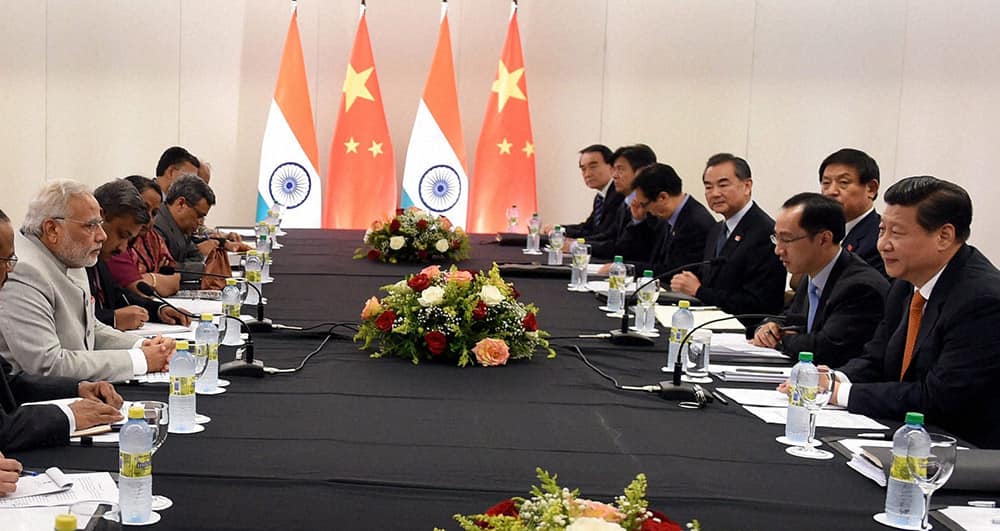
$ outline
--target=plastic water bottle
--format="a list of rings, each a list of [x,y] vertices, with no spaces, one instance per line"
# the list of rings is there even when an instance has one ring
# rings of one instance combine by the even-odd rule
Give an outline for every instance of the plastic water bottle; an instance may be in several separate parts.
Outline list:
[[[669,339],[668,354],[665,372],[673,372],[679,355],[681,355],[681,342],[694,326],[694,317],[690,309],[690,301],[683,300],[678,303],[679,309],[672,315],[671,326],[671,331]],[[681,368],[682,374],[684,369],[684,363],[682,363]],[[682,357],[681,360],[686,359]]]
[[[247,252],[245,270],[246,281],[258,289],[254,290],[252,287],[248,287],[245,303],[255,305],[261,303],[257,290],[261,290],[263,263],[259,253],[255,250],[251,250]]]
[[[549,234],[549,244],[548,265],[562,265],[563,261],[563,255],[562,248],[565,241],[563,228],[559,225],[555,225],[551,232]]]
[[[190,433],[196,430],[195,417],[196,413],[195,394],[196,380],[195,371],[196,361],[189,351],[189,341],[179,340],[176,344],[176,351],[170,361],[169,420],[169,433]]]
[[[905,417],[905,424],[895,432],[893,437],[892,462],[886,491],[885,510],[888,519],[891,524],[920,528],[922,521],[924,498],[918,486],[911,477],[907,464],[908,446],[911,437],[916,438],[920,441],[916,456],[929,456],[931,446],[930,439],[923,425],[924,417],[922,413],[908,412]]]
[[[266,232],[258,236],[258,240],[256,244],[256,250],[261,259],[262,265],[262,280],[267,280],[272,279],[269,272],[270,264],[270,256],[272,245],[269,232]],[[268,229],[273,225],[267,225]]]
[[[537,212],[533,213],[528,225],[528,233],[526,246],[526,250],[532,253],[538,253],[540,246],[540,239],[541,221]]]
[[[785,437],[791,442],[803,444],[807,443],[809,438],[809,412],[806,406],[806,401],[814,400],[819,386],[819,373],[813,362],[813,352],[799,352],[799,362],[791,368],[790,378],[789,401],[785,431]]]
[[[219,361],[218,357],[219,345],[219,329],[213,323],[213,314],[204,312],[196,329],[196,338],[198,350],[198,356],[206,358],[206,367],[201,377],[196,380],[196,393],[215,393],[218,388],[218,377]]]
[[[119,436],[120,473],[119,482],[119,505],[123,523],[144,523],[151,519],[152,487],[152,448],[154,436],[154,428],[145,421],[145,408],[140,405],[134,405],[128,409],[128,421],[122,426]]]
[[[56,516],[54,524],[54,531],[77,531],[77,519],[75,515],[71,514],[61,514]]]
[[[622,312],[624,309],[626,294],[627,270],[623,262],[623,257],[617,254],[609,270],[609,278],[608,282],[609,286],[607,302],[607,308],[615,312]]]
[[[241,344],[239,323],[227,318],[227,316],[239,319],[241,312],[240,292],[237,286],[237,280],[233,278],[227,278],[226,285],[221,292],[222,312],[222,316],[220,319],[220,328],[224,333],[223,344],[233,346]]]

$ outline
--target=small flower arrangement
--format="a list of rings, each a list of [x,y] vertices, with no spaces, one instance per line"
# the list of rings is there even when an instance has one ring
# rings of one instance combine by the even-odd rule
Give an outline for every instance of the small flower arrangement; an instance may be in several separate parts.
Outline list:
[[[496,264],[488,271],[472,272],[458,269],[454,266],[445,272],[437,265],[428,266],[418,273],[391,285],[384,286],[380,289],[388,293],[384,298],[370,297],[361,314],[362,321],[354,340],[363,341],[362,350],[377,344],[379,350],[372,355],[373,359],[390,355],[411,359],[415,365],[422,359],[445,360],[464,366],[475,363],[485,366],[505,365],[510,359],[531,358],[537,349],[545,349],[551,358],[555,356],[546,339],[549,335],[539,328],[535,305],[519,303],[520,293],[500,276]]]
[[[445,216],[435,216],[415,207],[407,209],[397,209],[394,218],[374,221],[365,233],[363,246],[355,251],[354,258],[392,263],[405,262],[427,262],[437,260],[457,262],[468,258],[470,247],[468,236],[460,227],[453,227],[450,221]]]
[[[456,514],[454,518],[464,531],[538,531],[542,530],[593,531],[681,531],[682,527],[661,513],[649,510],[645,496],[647,481],[644,474],[639,474],[624,490],[622,495],[617,497],[613,505],[581,498],[578,489],[571,491],[558,485],[557,477],[539,468],[535,470],[541,486],[532,486],[530,498],[515,497],[500,503],[481,514],[469,515]],[[686,525],[689,530],[700,531],[700,524],[695,521]]]

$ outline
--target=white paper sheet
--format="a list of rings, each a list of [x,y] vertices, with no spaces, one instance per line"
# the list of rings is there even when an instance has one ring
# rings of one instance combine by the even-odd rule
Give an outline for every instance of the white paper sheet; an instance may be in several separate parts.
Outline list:
[[[601,293],[606,295],[609,289],[609,285],[608,281],[588,281],[587,288],[591,291],[597,293]],[[626,285],[626,291],[629,296],[634,293],[636,285],[635,282],[631,282]]]
[[[1000,508],[984,508],[964,506],[950,506],[940,510],[940,512],[967,530],[1000,530]]]
[[[126,331],[126,332],[137,336],[148,337],[158,335],[169,335],[172,337],[176,334],[183,334],[191,331],[191,328],[180,325],[171,325],[160,323],[146,322],[138,329]]]
[[[39,496],[51,494],[67,490],[72,487],[72,482],[58,467],[52,467],[37,475],[33,476],[24,476],[18,479],[15,492],[7,494],[3,499],[15,499],[33,496]]]
[[[709,370],[712,375],[725,381],[730,382],[767,383],[779,384],[787,380],[790,376],[791,367],[769,366],[745,366],[727,365],[711,363],[709,366]]]
[[[701,309],[698,307],[691,307],[694,318],[694,325],[698,326],[712,320],[730,316],[731,315],[716,309]],[[663,327],[670,327],[673,315],[680,307],[669,305],[658,305],[655,312],[657,320]],[[706,326],[709,330],[744,330],[744,326],[736,319],[731,319]],[[715,341],[713,336],[713,354]]]
[[[118,503],[118,488],[111,476],[108,472],[94,472],[96,473],[66,474],[66,477],[73,481],[73,486],[68,490],[52,494],[19,498],[0,498],[0,509],[11,508],[67,506],[80,501],[91,500],[100,500]]]
[[[221,301],[216,301],[200,299],[192,299],[166,298],[167,301],[176,306],[197,315],[203,313],[222,314],[222,305]]]
[[[753,345],[746,339],[744,334],[738,333],[715,333],[712,337],[712,347],[711,352],[713,356],[737,356],[744,357],[749,356],[767,358],[787,358],[789,357],[775,349],[764,347],[760,347]]]
[[[842,410],[830,410],[824,409],[818,413],[816,421],[818,427],[866,430],[879,430],[888,429],[888,427],[863,415],[855,414]],[[780,407],[742,406],[748,411],[759,418],[770,424],[786,425],[787,408]]]
[[[6,508],[0,509],[0,520],[4,531],[35,531],[52,529],[56,516],[67,513],[68,507],[38,507],[34,508]]]

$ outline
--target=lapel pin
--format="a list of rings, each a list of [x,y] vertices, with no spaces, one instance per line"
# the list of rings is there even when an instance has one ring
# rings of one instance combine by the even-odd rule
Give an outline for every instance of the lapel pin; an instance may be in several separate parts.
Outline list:
[[[734,237],[734,241],[736,242],[740,242],[742,238],[741,235],[735,235]]]
[[[849,252],[853,252],[853,248],[854,248],[853,244],[848,244],[847,249]]]

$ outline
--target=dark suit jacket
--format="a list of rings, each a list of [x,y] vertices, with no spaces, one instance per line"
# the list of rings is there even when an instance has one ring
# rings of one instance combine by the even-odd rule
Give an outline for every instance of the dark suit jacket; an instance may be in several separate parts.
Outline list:
[[[623,203],[625,196],[616,191],[613,182],[607,192],[602,209],[602,217],[600,223],[594,223],[595,213],[593,209],[587,219],[583,223],[563,225],[567,237],[577,238],[582,237],[586,238],[610,230],[614,229],[618,221],[616,214],[619,208]]]
[[[615,214],[616,221],[612,230],[587,238],[587,242],[592,245],[592,256],[603,259],[609,259],[620,254],[626,262],[635,263],[642,263],[648,261],[655,241],[659,237],[661,221],[650,215],[638,223],[633,223],[630,208],[624,202],[619,205],[618,210]]]
[[[1000,449],[1000,348],[1000,271],[975,248],[963,245],[943,271],[926,303],[910,366],[901,381],[899,377],[906,337],[910,301],[914,291],[912,283],[897,279],[889,289],[884,317],[861,357],[853,359],[840,369],[852,382],[848,405],[849,411],[874,417],[902,421],[907,411],[923,412],[929,424],[937,425],[980,447]]]
[[[670,226],[667,220],[661,220],[663,227],[662,238],[651,254],[651,268],[655,275],[659,275],[679,266],[703,260],[703,256],[708,233],[716,223],[715,219],[705,206],[689,195],[688,199],[678,215],[674,226]]]
[[[865,345],[872,337],[883,316],[886,295],[889,285],[887,280],[859,257],[847,251],[843,251],[834,264],[821,295],[811,332],[785,336],[781,343],[781,350],[796,359],[799,352],[813,352],[816,363],[836,367],[861,354]],[[804,276],[790,306],[783,315],[801,316],[801,322],[806,323],[809,309],[808,290],[809,278]]]
[[[857,255],[887,278],[882,256],[877,249],[877,242],[879,234],[879,226],[881,217],[877,212],[873,211],[861,219],[843,239],[840,245],[845,249]]]
[[[714,305],[731,314],[759,313],[778,314],[782,311],[786,276],[786,271],[774,252],[770,237],[773,232],[774,221],[755,203],[745,215],[729,236],[720,254],[727,259],[724,263],[704,266],[700,276],[701,286],[695,296],[708,305]],[[714,258],[716,243],[724,225],[723,221],[713,226],[706,237],[703,256],[705,260]],[[741,320],[749,329],[753,327],[760,319]]]
[[[156,301],[140,297],[122,289],[114,280],[106,263],[99,260],[95,266],[86,268],[87,274],[95,304],[95,315],[98,320],[110,326],[114,326],[115,321],[114,310],[131,305],[141,306],[147,310],[151,321],[160,323],[159,309],[163,304]],[[103,293],[103,298],[98,295],[95,281],[96,277],[100,279],[100,283]]]
[[[204,268],[204,259],[190,235],[184,233],[177,225],[170,212],[168,204],[164,201],[156,218],[154,227],[162,236],[171,256],[177,261],[179,270],[202,272]],[[182,273],[182,281],[200,280],[199,276]]]
[[[77,379],[48,376],[33,376],[22,372],[15,376],[10,376],[10,365],[4,360],[0,364],[0,451],[5,452],[63,444],[67,444],[69,439],[69,421],[58,407],[49,405],[19,407],[19,403],[71,397],[78,395]]]

